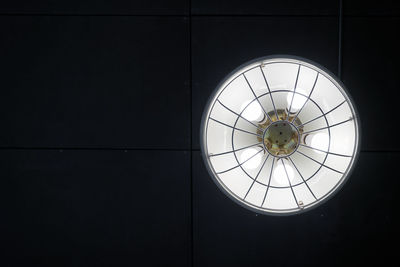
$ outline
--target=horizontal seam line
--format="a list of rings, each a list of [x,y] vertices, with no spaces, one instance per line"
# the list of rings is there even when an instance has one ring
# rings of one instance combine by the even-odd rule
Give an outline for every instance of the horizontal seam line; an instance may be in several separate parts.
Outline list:
[[[116,16],[149,17],[182,17],[189,18],[190,16],[187,14],[128,14],[124,13],[118,14],[119,13],[114,14],[90,13],[80,13],[82,14],[76,13],[0,13],[0,16]],[[311,14],[193,14],[191,17],[338,17],[338,14],[328,14],[324,15],[324,14],[317,15]]]
[[[106,150],[113,151],[111,150],[120,151],[151,151],[200,151],[200,149],[190,149],[168,148],[118,148],[106,147],[102,148],[98,147],[95,148],[91,147],[0,147],[0,150],[94,150],[92,151],[99,150]]]

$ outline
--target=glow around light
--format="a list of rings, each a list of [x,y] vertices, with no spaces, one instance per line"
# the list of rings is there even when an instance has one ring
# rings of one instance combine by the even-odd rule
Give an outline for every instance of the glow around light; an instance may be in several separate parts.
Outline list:
[[[262,108],[261,107],[258,103],[257,101],[253,101],[249,106],[250,101],[245,101],[241,106],[241,111],[243,111],[242,116],[248,120],[251,121],[258,121],[262,120],[263,114]]]
[[[293,97],[293,93],[288,93],[287,96],[287,106],[289,110],[289,107],[291,112],[295,112],[300,109],[303,106],[307,99],[305,96],[296,93],[300,93],[306,95],[306,93],[303,89],[299,88],[296,88],[296,92]],[[292,103],[292,98],[293,98],[293,102]],[[291,109],[290,107],[291,104]]]
[[[323,151],[327,151],[328,150],[329,140],[329,136],[325,133],[316,133],[311,136],[311,139],[310,146],[313,148],[319,149]],[[317,151],[319,150],[314,150],[315,152],[319,153],[323,153],[325,152]]]
[[[341,82],[334,76],[312,62],[295,57],[267,56],[244,64],[221,81],[210,97],[204,109],[200,129],[200,144],[205,166],[212,179],[221,190],[234,201],[254,212],[271,215],[283,214],[288,215],[305,212],[323,203],[339,190],[348,178],[358,156],[360,145],[359,119],[352,102]],[[293,132],[284,121],[277,123],[276,131],[267,132],[268,127],[278,121],[276,115],[295,127]],[[293,140],[298,142],[293,151],[286,148],[293,146]],[[329,112],[326,120],[322,117]],[[328,151],[332,154],[324,158]],[[293,139],[293,133],[298,136]]]
[[[284,166],[280,160],[277,164],[276,168],[274,168],[273,177],[275,181],[279,184],[283,186],[285,186],[289,185],[288,180],[288,176],[291,183],[292,182],[294,177],[294,173],[293,168],[287,164],[286,162]]]
[[[243,165],[244,168],[249,169],[254,169],[258,167],[260,165],[262,157],[262,153],[257,153],[261,150],[258,150],[254,148],[248,148],[241,153],[240,158],[241,162],[245,162]]]

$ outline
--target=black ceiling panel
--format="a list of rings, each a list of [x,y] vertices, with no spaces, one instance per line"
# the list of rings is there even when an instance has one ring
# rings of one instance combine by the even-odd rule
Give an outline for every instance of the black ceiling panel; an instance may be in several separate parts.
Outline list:
[[[397,243],[400,237],[397,194],[400,181],[395,168],[400,158],[400,145],[397,141],[397,111],[399,91],[400,3],[393,0],[373,1],[349,0],[305,1],[283,0],[161,0],[149,1],[127,0],[44,0],[38,1],[17,0],[0,2],[0,260],[0,266],[58,266],[62,267],[97,266],[182,266],[186,267],[285,266],[385,266],[397,262]],[[361,153],[353,173],[341,190],[321,206],[299,215],[287,216],[271,216],[257,214],[235,203],[220,190],[208,173],[201,157],[199,141],[200,120],[207,100],[221,80],[240,65],[256,58],[279,54],[303,57],[314,61],[340,76],[352,97],[359,112],[361,123]]]
[[[390,136],[397,132],[397,124],[392,122],[396,117],[398,107],[399,85],[399,78],[400,68],[398,63],[400,60],[400,40],[398,36],[400,25],[400,18],[345,18],[343,28],[344,32],[343,41],[343,80],[353,97],[360,114],[362,130],[362,149],[378,151],[382,150],[387,151],[400,151],[400,143],[393,140]]]
[[[208,175],[199,152],[193,157],[194,201],[194,244],[195,266],[256,266],[260,265],[271,266],[331,266],[354,265],[380,265],[382,261],[393,262],[397,260],[395,246],[390,245],[400,237],[399,231],[395,231],[399,216],[397,210],[397,198],[400,181],[395,174],[396,166],[391,162],[400,160],[400,153],[362,153],[352,175],[341,191],[323,205],[300,215],[286,216],[276,216],[258,215],[238,205],[222,193]]]
[[[334,73],[337,73],[338,63],[338,20],[334,18],[321,17],[303,18],[284,17],[274,18],[267,17],[261,18],[233,18],[228,17],[218,18],[193,18],[192,30],[193,90],[192,96],[193,104],[192,108],[193,132],[193,148],[199,148],[199,133],[201,116],[208,98],[218,84],[232,71],[240,65],[255,58],[275,54],[288,54],[308,58],[324,66]]]
[[[278,1],[274,0],[192,0],[192,10],[193,14],[205,14],[209,15],[212,14],[219,15],[224,14],[247,15],[334,15],[339,13],[339,0],[329,0],[325,1],[313,0],[304,1],[288,0],[282,0]]]
[[[0,266],[136,266],[139,262],[146,266],[187,266],[190,262],[190,216],[189,152],[136,151],[68,150],[61,151],[53,150],[1,150],[0,155],[1,184],[0,193],[1,225],[0,229],[1,237],[0,247],[2,256],[0,262]],[[157,255],[149,258],[150,254]]]
[[[0,94],[0,119],[2,123],[2,130],[0,134],[0,146],[45,147],[119,147],[142,148],[189,148],[190,132],[189,44],[188,19],[181,17],[67,16],[1,16],[0,21],[0,30],[3,36],[0,46],[2,84]]]
[[[400,1],[396,0],[384,0],[380,1],[364,0],[343,0],[343,10],[345,15],[366,16],[395,16],[393,15],[400,16]]]
[[[189,2],[188,0],[160,0],[146,1],[124,0],[42,0],[38,1],[24,0],[15,0],[11,1],[0,1],[0,13],[5,14],[62,14],[102,14],[125,15],[143,15],[147,14],[156,15],[177,15],[188,14]]]

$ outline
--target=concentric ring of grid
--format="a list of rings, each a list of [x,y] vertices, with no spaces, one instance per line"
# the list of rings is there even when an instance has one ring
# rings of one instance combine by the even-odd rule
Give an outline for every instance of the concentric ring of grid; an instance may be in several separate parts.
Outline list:
[[[227,170],[216,173],[216,176],[221,173],[228,172],[238,167],[253,181],[248,190],[244,198],[238,196],[226,187],[230,194],[250,206],[267,211],[271,211],[288,212],[306,208],[313,205],[331,194],[332,190],[343,181],[340,179],[331,190],[318,199],[307,183],[312,178],[324,167],[343,175],[346,172],[341,172],[324,164],[329,154],[346,157],[354,158],[354,155],[345,155],[330,152],[331,140],[330,128],[346,123],[354,118],[354,113],[350,119],[331,125],[329,125],[326,115],[330,113],[348,101],[346,94],[344,101],[327,112],[324,113],[322,109],[311,97],[319,75],[324,75],[319,71],[312,68],[317,74],[314,84],[309,95],[305,95],[296,91],[296,87],[301,65],[308,68],[310,67],[299,63],[289,62],[281,61],[283,62],[274,62],[265,64],[261,64],[240,73],[235,77],[223,88],[210,109],[210,115],[217,101],[225,108],[237,116],[235,123],[231,126],[208,116],[206,130],[208,127],[208,122],[210,119],[225,126],[232,128],[232,151],[209,155],[208,157],[216,156],[229,153],[233,153],[237,165]],[[328,133],[328,147],[327,151],[317,149],[325,154],[324,160],[320,162],[305,154],[297,150],[292,155],[298,153],[319,164],[319,168],[311,175],[306,180],[295,164],[290,156],[286,157],[292,164],[302,179],[302,182],[292,185],[286,170],[285,164],[282,158],[274,157],[267,185],[257,180],[257,179],[270,155],[268,154],[256,176],[257,177],[253,177],[241,166],[262,151],[262,149],[251,157],[241,163],[238,160],[236,153],[241,150],[263,144],[261,142],[237,149],[234,146],[234,134],[235,130],[244,132],[248,134],[259,135],[236,127],[237,122],[242,118],[259,129],[260,127],[243,117],[242,114],[247,107],[256,100],[262,108],[263,111],[270,121],[272,121],[259,99],[264,96],[269,95],[272,103],[275,114],[277,117],[277,111],[272,94],[281,92],[293,93],[289,111],[291,110],[293,99],[296,94],[307,98],[300,109],[292,120],[295,120],[309,101],[313,102],[322,114],[296,127],[303,126],[313,121],[323,117],[327,126],[302,133],[304,134],[327,129]],[[299,65],[294,91],[288,90],[275,90],[271,92],[263,70],[262,69],[263,66],[278,63],[287,63]],[[220,94],[236,79],[242,75],[244,77],[251,91],[255,98],[248,103],[239,114],[230,109],[219,100]],[[298,207],[289,209],[274,209],[262,207],[267,196],[269,188],[285,189],[290,188],[295,201]],[[268,92],[257,97],[245,74],[254,68],[259,68],[262,74],[268,90]],[[270,183],[274,165],[281,159],[288,180],[289,186],[272,186]],[[262,204],[258,206],[253,203],[246,201],[246,197],[252,188],[255,182],[267,187]],[[292,188],[305,184],[315,200],[307,205],[300,207],[295,194]],[[311,149],[316,149],[308,146],[302,144],[298,144]],[[219,178],[217,181],[223,185]]]
[[[218,156],[229,153],[234,153],[236,161],[237,161],[238,165],[225,171],[219,172],[216,174],[227,172],[235,168],[239,167],[253,180],[257,180],[247,173],[242,167],[245,162],[240,163],[237,157],[236,152],[240,151],[244,149],[256,146],[262,144],[262,142],[256,143],[252,145],[237,149],[235,149],[234,143],[234,131],[237,130],[242,131],[249,134],[255,134],[236,127],[237,121],[241,118],[247,121],[242,115],[247,106],[254,102],[257,99],[253,99],[245,107],[241,113],[237,114],[237,118],[233,126],[228,125],[210,117],[210,119],[233,129],[232,134],[232,146],[233,150],[231,151],[215,154],[211,155],[210,157]],[[329,144],[330,142],[330,132],[329,130],[331,127],[325,116],[330,112],[324,113],[318,104],[314,100],[310,99],[319,109],[321,111],[322,115],[325,119],[325,120],[329,134]],[[325,158],[322,163],[321,168],[324,164],[328,155],[330,154],[341,155],[336,153],[331,153],[328,148],[328,151],[324,151],[320,150],[322,152],[326,154]],[[290,188],[290,186],[269,186],[272,188]],[[289,90],[278,90],[271,93],[277,92],[293,92]],[[319,170],[319,168],[315,173],[305,180],[306,182],[313,177]],[[264,186],[268,186],[268,184],[263,183],[259,181],[255,181]],[[304,181],[291,186],[294,187],[300,185],[304,183]],[[270,93],[259,95],[258,99],[262,97]],[[306,97],[306,95],[299,93],[295,93],[301,95]],[[254,125],[259,129],[261,129],[258,126]],[[309,147],[305,145],[299,144],[306,147]],[[303,125],[308,123],[308,122],[301,124]],[[229,111],[234,112],[228,108]],[[346,154],[341,156],[347,156]],[[227,106],[223,105],[225,108]],[[250,160],[251,158],[247,159]],[[297,152],[300,153],[302,152]]]

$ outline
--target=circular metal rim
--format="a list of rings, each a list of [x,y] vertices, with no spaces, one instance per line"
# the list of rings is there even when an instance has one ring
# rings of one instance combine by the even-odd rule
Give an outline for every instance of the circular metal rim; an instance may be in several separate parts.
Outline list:
[[[236,203],[248,210],[260,214],[275,216],[286,216],[302,214],[312,210],[322,205],[337,194],[347,182],[349,177],[353,174],[354,168],[359,157],[361,146],[361,123],[356,103],[346,87],[340,79],[328,69],[318,63],[302,57],[284,54],[275,54],[256,58],[242,64],[226,75],[218,84],[211,93],[208,98],[207,102],[203,111],[200,126],[200,146],[201,154],[207,170],[213,181],[217,186],[225,195]],[[225,186],[219,182],[216,172],[214,171],[207,155],[206,138],[205,134],[207,125],[206,121],[211,110],[212,105],[218,97],[217,93],[226,81],[240,70],[248,66],[259,62],[261,66],[266,60],[285,59],[292,61],[300,61],[311,65],[316,68],[340,90],[349,101],[349,106],[354,116],[354,121],[356,134],[355,143],[353,150],[353,155],[352,160],[338,183],[320,199],[304,209],[298,209],[286,212],[273,212],[263,209],[243,200],[238,198]]]

